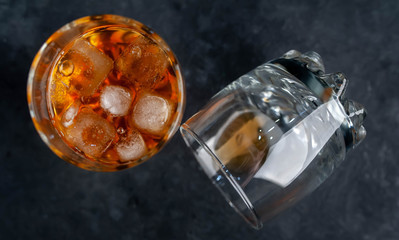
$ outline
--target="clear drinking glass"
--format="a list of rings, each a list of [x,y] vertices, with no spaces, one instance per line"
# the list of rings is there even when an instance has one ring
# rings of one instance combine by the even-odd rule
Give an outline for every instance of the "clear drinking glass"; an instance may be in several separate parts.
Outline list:
[[[31,117],[38,132],[45,143],[60,157],[68,162],[85,169],[97,171],[114,171],[134,166],[148,159],[159,151],[177,130],[180,124],[185,102],[185,88],[177,59],[166,43],[152,30],[143,24],[129,18],[113,15],[99,15],[80,18],[67,24],[54,33],[44,44],[34,59],[28,76],[27,95]]]
[[[265,63],[231,83],[212,98],[208,104],[180,127],[182,136],[203,169],[233,208],[249,223],[258,230],[264,222],[295,203],[320,185],[344,159],[347,151],[357,145],[367,135],[362,123],[366,113],[362,106],[344,97],[345,90],[348,82],[342,73],[324,74],[324,66],[319,55],[313,51],[303,54],[293,49],[280,58]]]

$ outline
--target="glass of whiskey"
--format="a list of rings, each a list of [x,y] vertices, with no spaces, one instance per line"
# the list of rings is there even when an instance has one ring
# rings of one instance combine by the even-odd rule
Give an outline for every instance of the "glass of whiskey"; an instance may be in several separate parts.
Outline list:
[[[59,29],[47,40],[35,57],[29,73],[27,89],[28,104],[33,122],[43,141],[51,148],[53,152],[66,161],[84,169],[96,171],[114,171],[132,167],[147,160],[161,149],[176,132],[181,122],[185,101],[185,88],[177,59],[164,40],[148,27],[132,19],[115,15],[99,15],[80,18]]]
[[[291,206],[318,187],[344,159],[347,151],[357,145],[364,139],[366,132],[362,124],[367,112],[361,105],[346,98],[345,92],[348,82],[343,73],[325,74],[323,62],[316,52],[301,53],[292,49],[281,57],[261,65],[231,83],[214,96],[206,106],[181,126],[181,133],[187,145],[192,151],[204,171],[234,209],[252,226],[257,229],[261,228],[264,222]]]

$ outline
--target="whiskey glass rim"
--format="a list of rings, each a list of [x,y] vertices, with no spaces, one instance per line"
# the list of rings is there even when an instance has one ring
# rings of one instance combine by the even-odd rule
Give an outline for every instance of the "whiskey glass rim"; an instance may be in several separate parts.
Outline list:
[[[59,133],[50,121],[50,115],[48,107],[46,82],[52,68],[63,48],[75,39],[94,29],[107,26],[112,27],[119,27],[131,29],[155,42],[159,47],[168,57],[170,64],[175,72],[178,91],[176,109],[169,128],[160,142],[157,150],[149,153],[150,154],[135,162],[128,162],[124,167],[119,170],[133,167],[146,161],[157,153],[161,151],[172,138],[177,131],[181,123],[185,107],[185,101],[186,97],[185,88],[185,84],[178,59],[169,46],[158,34],[149,27],[138,21],[127,17],[110,14],[101,14],[97,15],[85,16],[71,21],[67,23],[54,32],[42,45],[33,60],[29,71],[26,90],[29,112],[35,128],[41,138],[52,151],[59,157],[66,161],[84,169],[94,171],[116,171],[112,165],[102,164],[93,167],[89,167],[79,164],[84,160],[84,156],[73,151],[71,147],[66,144],[56,143],[61,137]],[[44,62],[46,66],[44,69],[43,64]],[[92,160],[90,164],[95,164]],[[67,153],[62,152],[67,150]]]

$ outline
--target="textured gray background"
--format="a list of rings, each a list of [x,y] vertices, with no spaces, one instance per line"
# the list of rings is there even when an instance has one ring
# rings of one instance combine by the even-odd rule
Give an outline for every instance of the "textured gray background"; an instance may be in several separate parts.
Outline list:
[[[245,239],[304,239],[308,240],[363,239],[399,240],[399,99],[398,90],[399,58],[399,1],[393,1],[143,1],[64,0],[60,1],[0,0],[0,133],[0,239]],[[149,161],[135,168],[116,173],[95,173],[82,170],[57,158],[40,139],[31,122],[27,107],[25,90],[27,76],[31,61],[42,43],[56,30],[64,24],[82,16],[103,13],[113,13],[133,18],[150,26],[168,42],[180,60],[187,87],[187,105],[184,120],[193,114],[215,93],[228,83],[265,61],[277,57],[289,49],[314,50],[322,54],[328,72],[343,71],[350,81],[348,95],[367,106],[369,114],[365,125],[368,131],[367,138],[320,188],[297,205],[266,224],[261,231],[251,230],[227,204],[201,171],[178,134],[159,154]]]

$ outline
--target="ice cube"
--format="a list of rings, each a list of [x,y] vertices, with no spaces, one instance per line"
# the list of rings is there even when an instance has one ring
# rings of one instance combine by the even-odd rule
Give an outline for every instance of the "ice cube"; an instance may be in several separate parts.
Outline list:
[[[148,93],[147,93],[140,96],[134,107],[131,119],[134,125],[140,130],[148,133],[157,135],[161,135],[167,127],[172,114],[172,104],[166,99],[160,96]]]
[[[63,79],[61,75],[59,74],[54,74],[51,79],[48,86],[49,90],[50,99],[53,106],[56,112],[61,112],[65,110],[73,100],[69,94],[69,79]]]
[[[116,150],[118,154],[121,161],[128,161],[140,159],[147,152],[147,148],[143,138],[139,132],[138,131],[134,131],[129,134],[128,134],[126,138],[122,138],[116,145]]]
[[[78,99],[77,101],[73,102],[65,111],[62,115],[61,120],[61,122],[64,127],[68,127],[72,125],[78,113],[81,103]]]
[[[107,112],[115,116],[124,116],[128,113],[132,100],[132,94],[130,90],[124,87],[120,86],[109,86],[105,87],[101,94],[100,101],[101,107]]]
[[[83,96],[89,96],[93,94],[100,85],[107,77],[113,66],[113,60],[88,42],[88,41],[81,39],[77,39],[71,48],[61,61],[58,70],[64,77],[70,78],[71,87]]]
[[[83,109],[76,117],[74,123],[67,129],[66,133],[66,137],[70,142],[72,144],[89,156],[99,157],[108,147],[111,143],[116,133],[113,125],[108,122],[103,118],[92,111],[87,109]]]
[[[116,61],[116,69],[124,76],[130,81],[134,82],[140,86],[145,88],[149,88],[161,80],[166,69],[168,64],[168,59],[165,53],[153,42],[149,39],[145,37],[140,35],[132,41],[128,47],[123,51],[121,55]]]

